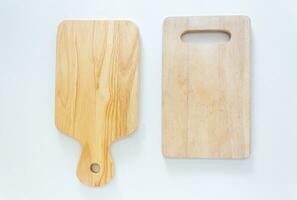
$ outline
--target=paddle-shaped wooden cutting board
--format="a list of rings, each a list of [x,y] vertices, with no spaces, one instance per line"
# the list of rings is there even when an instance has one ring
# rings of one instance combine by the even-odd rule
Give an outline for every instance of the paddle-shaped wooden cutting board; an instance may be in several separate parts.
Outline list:
[[[110,181],[113,175],[113,165],[110,153],[110,146],[112,142],[128,135],[136,129],[138,117],[138,87],[139,35],[137,27],[132,23],[128,21],[63,21],[58,28],[57,44],[56,85],[56,107],[55,118],[57,128],[62,132],[77,139],[82,144],[82,151],[76,174],[83,183],[93,186],[100,186]]]
[[[249,81],[250,73],[250,52],[250,21],[248,17],[238,16],[227,16],[225,17],[177,17],[167,18],[164,23],[163,43],[163,154],[168,157],[211,158],[216,158],[239,159],[248,157],[250,150],[250,89]],[[182,35],[188,32],[196,32],[221,31],[228,33],[231,37],[229,42],[223,43],[208,44],[196,43],[188,43],[181,40]]]

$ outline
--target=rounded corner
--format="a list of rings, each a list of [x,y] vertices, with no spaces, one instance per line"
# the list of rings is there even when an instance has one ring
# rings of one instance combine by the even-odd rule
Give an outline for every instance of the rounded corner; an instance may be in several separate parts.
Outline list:
[[[169,22],[175,18],[175,17],[168,16],[164,18],[163,21],[163,26],[166,26]]]
[[[65,24],[69,21],[67,20],[63,20],[59,22],[57,27],[59,27],[56,29],[60,30],[64,25],[65,27]]]
[[[242,15],[241,18],[249,24],[251,24],[251,18],[250,17],[246,15]]]
[[[166,158],[172,158],[172,157],[168,152],[167,150],[166,152],[164,145],[162,145],[162,151],[161,152],[163,157]]]
[[[54,123],[55,127],[58,131],[62,133],[62,131],[59,126],[58,123],[58,121],[55,117]]]
[[[162,156],[165,158],[169,158],[170,157],[165,151],[163,147],[162,150]]]
[[[250,158],[251,154],[250,152],[246,153],[242,158],[244,160],[248,160]]]
[[[137,24],[137,23],[132,20],[128,19],[130,20],[125,20],[125,21],[127,24],[128,25],[132,27],[136,30],[138,31],[136,32],[139,32],[139,28]]]

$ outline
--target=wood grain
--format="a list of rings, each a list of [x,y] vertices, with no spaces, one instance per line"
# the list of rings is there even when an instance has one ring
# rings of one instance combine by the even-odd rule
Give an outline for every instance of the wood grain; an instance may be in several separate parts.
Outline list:
[[[163,98],[162,102],[163,116],[163,154],[168,157],[187,158],[211,158],[240,159],[249,157],[250,147],[250,55],[250,21],[248,17],[240,16],[223,16],[221,17],[172,17],[168,18],[164,21],[163,34]],[[193,43],[186,43],[181,40],[181,35],[189,31],[222,31],[230,33],[231,39],[226,43],[205,44]]]
[[[100,186],[105,184],[110,181],[113,175],[113,165],[110,153],[110,146],[112,142],[130,134],[136,129],[138,121],[138,91],[139,35],[137,27],[131,22],[127,21],[64,21],[59,25],[57,37],[56,89],[56,101],[55,120],[56,126],[61,132],[73,137],[81,143],[82,147],[82,152],[77,171],[77,175],[82,183],[93,186]],[[92,169],[92,163],[95,169]]]

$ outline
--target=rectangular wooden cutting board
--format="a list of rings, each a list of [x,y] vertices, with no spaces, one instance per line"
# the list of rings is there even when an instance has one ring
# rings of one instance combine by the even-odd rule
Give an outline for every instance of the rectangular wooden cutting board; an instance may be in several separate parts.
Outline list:
[[[250,148],[250,21],[248,17],[242,16],[220,16],[216,17],[172,17],[168,18],[164,21],[163,34],[163,97],[162,101],[163,117],[162,127],[163,135],[163,154],[168,157],[187,158],[210,158],[241,159],[249,156]],[[188,32],[195,32],[197,31],[222,31],[230,34],[230,40],[225,43],[206,44],[196,43],[187,43],[181,40],[181,36]]]

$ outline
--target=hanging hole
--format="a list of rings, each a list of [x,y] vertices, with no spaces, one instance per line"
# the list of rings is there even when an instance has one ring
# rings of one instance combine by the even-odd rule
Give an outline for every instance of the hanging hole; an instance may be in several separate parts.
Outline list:
[[[94,173],[99,173],[100,169],[100,165],[97,163],[92,163],[90,167],[90,170]]]
[[[181,40],[184,42],[191,43],[210,44],[222,43],[226,43],[231,40],[231,35],[230,33],[226,31],[214,30],[207,30],[203,31],[199,30],[201,31],[185,31],[181,36]]]

